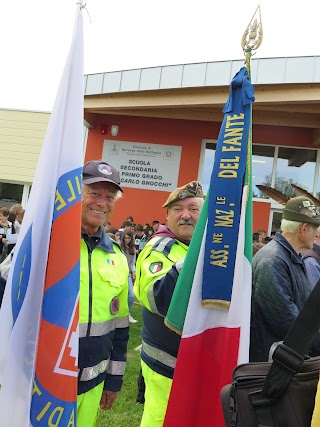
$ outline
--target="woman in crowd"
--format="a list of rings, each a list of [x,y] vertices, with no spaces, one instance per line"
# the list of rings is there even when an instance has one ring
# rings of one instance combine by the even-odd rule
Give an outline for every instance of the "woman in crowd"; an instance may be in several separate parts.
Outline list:
[[[149,226],[149,227],[144,228],[144,235],[141,239],[139,245],[139,252],[141,252],[145,246],[148,240],[150,240],[154,233],[154,232],[153,228]]]
[[[0,208],[0,263],[7,257],[13,248],[15,244],[14,240],[17,240],[13,238],[12,239],[12,235],[17,234],[13,225],[9,220],[9,210],[6,208]],[[9,242],[10,237],[10,244]]]
[[[133,237],[133,233],[128,230],[124,230],[122,235],[121,242],[120,246],[125,255],[126,255],[129,269],[129,275],[128,279],[129,289],[128,299],[129,313],[129,323],[138,323],[131,315],[131,309],[134,301],[133,284],[135,280],[136,276],[136,269],[135,265],[136,261],[136,253],[134,245]]]
[[[11,221],[14,226],[16,234],[17,233],[18,234],[20,230],[21,225],[24,214],[24,210],[22,206],[19,204],[15,204],[11,206],[9,210],[9,221]],[[12,219],[11,220],[10,215],[12,215]]]

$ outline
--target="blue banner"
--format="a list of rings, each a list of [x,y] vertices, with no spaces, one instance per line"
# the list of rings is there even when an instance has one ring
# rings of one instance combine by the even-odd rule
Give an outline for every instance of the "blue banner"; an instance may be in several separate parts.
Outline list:
[[[248,152],[248,144],[251,121],[251,105],[254,101],[254,91],[245,66],[235,76],[230,85],[229,97],[223,111],[225,115],[219,134],[214,163],[208,194],[208,217],[203,274],[203,282],[202,295],[203,305],[224,309],[228,309],[231,299],[232,289],[236,256],[241,208],[242,195]]]

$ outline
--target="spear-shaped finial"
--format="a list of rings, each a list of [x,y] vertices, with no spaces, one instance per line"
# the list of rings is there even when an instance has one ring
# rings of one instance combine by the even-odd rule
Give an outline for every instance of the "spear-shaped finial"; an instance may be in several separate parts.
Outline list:
[[[262,42],[263,34],[262,21],[261,17],[260,4],[256,10],[246,29],[244,33],[241,41],[241,45],[246,57],[246,67],[250,75],[250,62],[251,54],[252,50],[256,50],[260,46]]]

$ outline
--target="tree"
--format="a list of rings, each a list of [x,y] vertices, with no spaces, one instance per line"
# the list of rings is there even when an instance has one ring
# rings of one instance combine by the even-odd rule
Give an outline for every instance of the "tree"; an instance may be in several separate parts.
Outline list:
[[[290,178],[289,179],[284,177],[278,176],[277,176],[275,180],[275,183],[274,188],[289,197],[294,197],[298,196],[297,192],[295,191],[291,185],[292,184],[294,184],[308,191],[308,190],[305,185],[299,183]],[[271,174],[265,176],[265,182],[263,182],[263,186],[264,185],[271,187]],[[263,197],[266,198],[266,196]]]

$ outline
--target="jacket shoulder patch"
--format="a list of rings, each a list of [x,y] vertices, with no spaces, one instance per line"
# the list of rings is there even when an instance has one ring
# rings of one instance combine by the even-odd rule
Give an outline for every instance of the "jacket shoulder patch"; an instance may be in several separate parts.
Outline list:
[[[149,265],[149,271],[154,274],[162,270],[163,266],[163,263],[161,262],[154,262]]]

